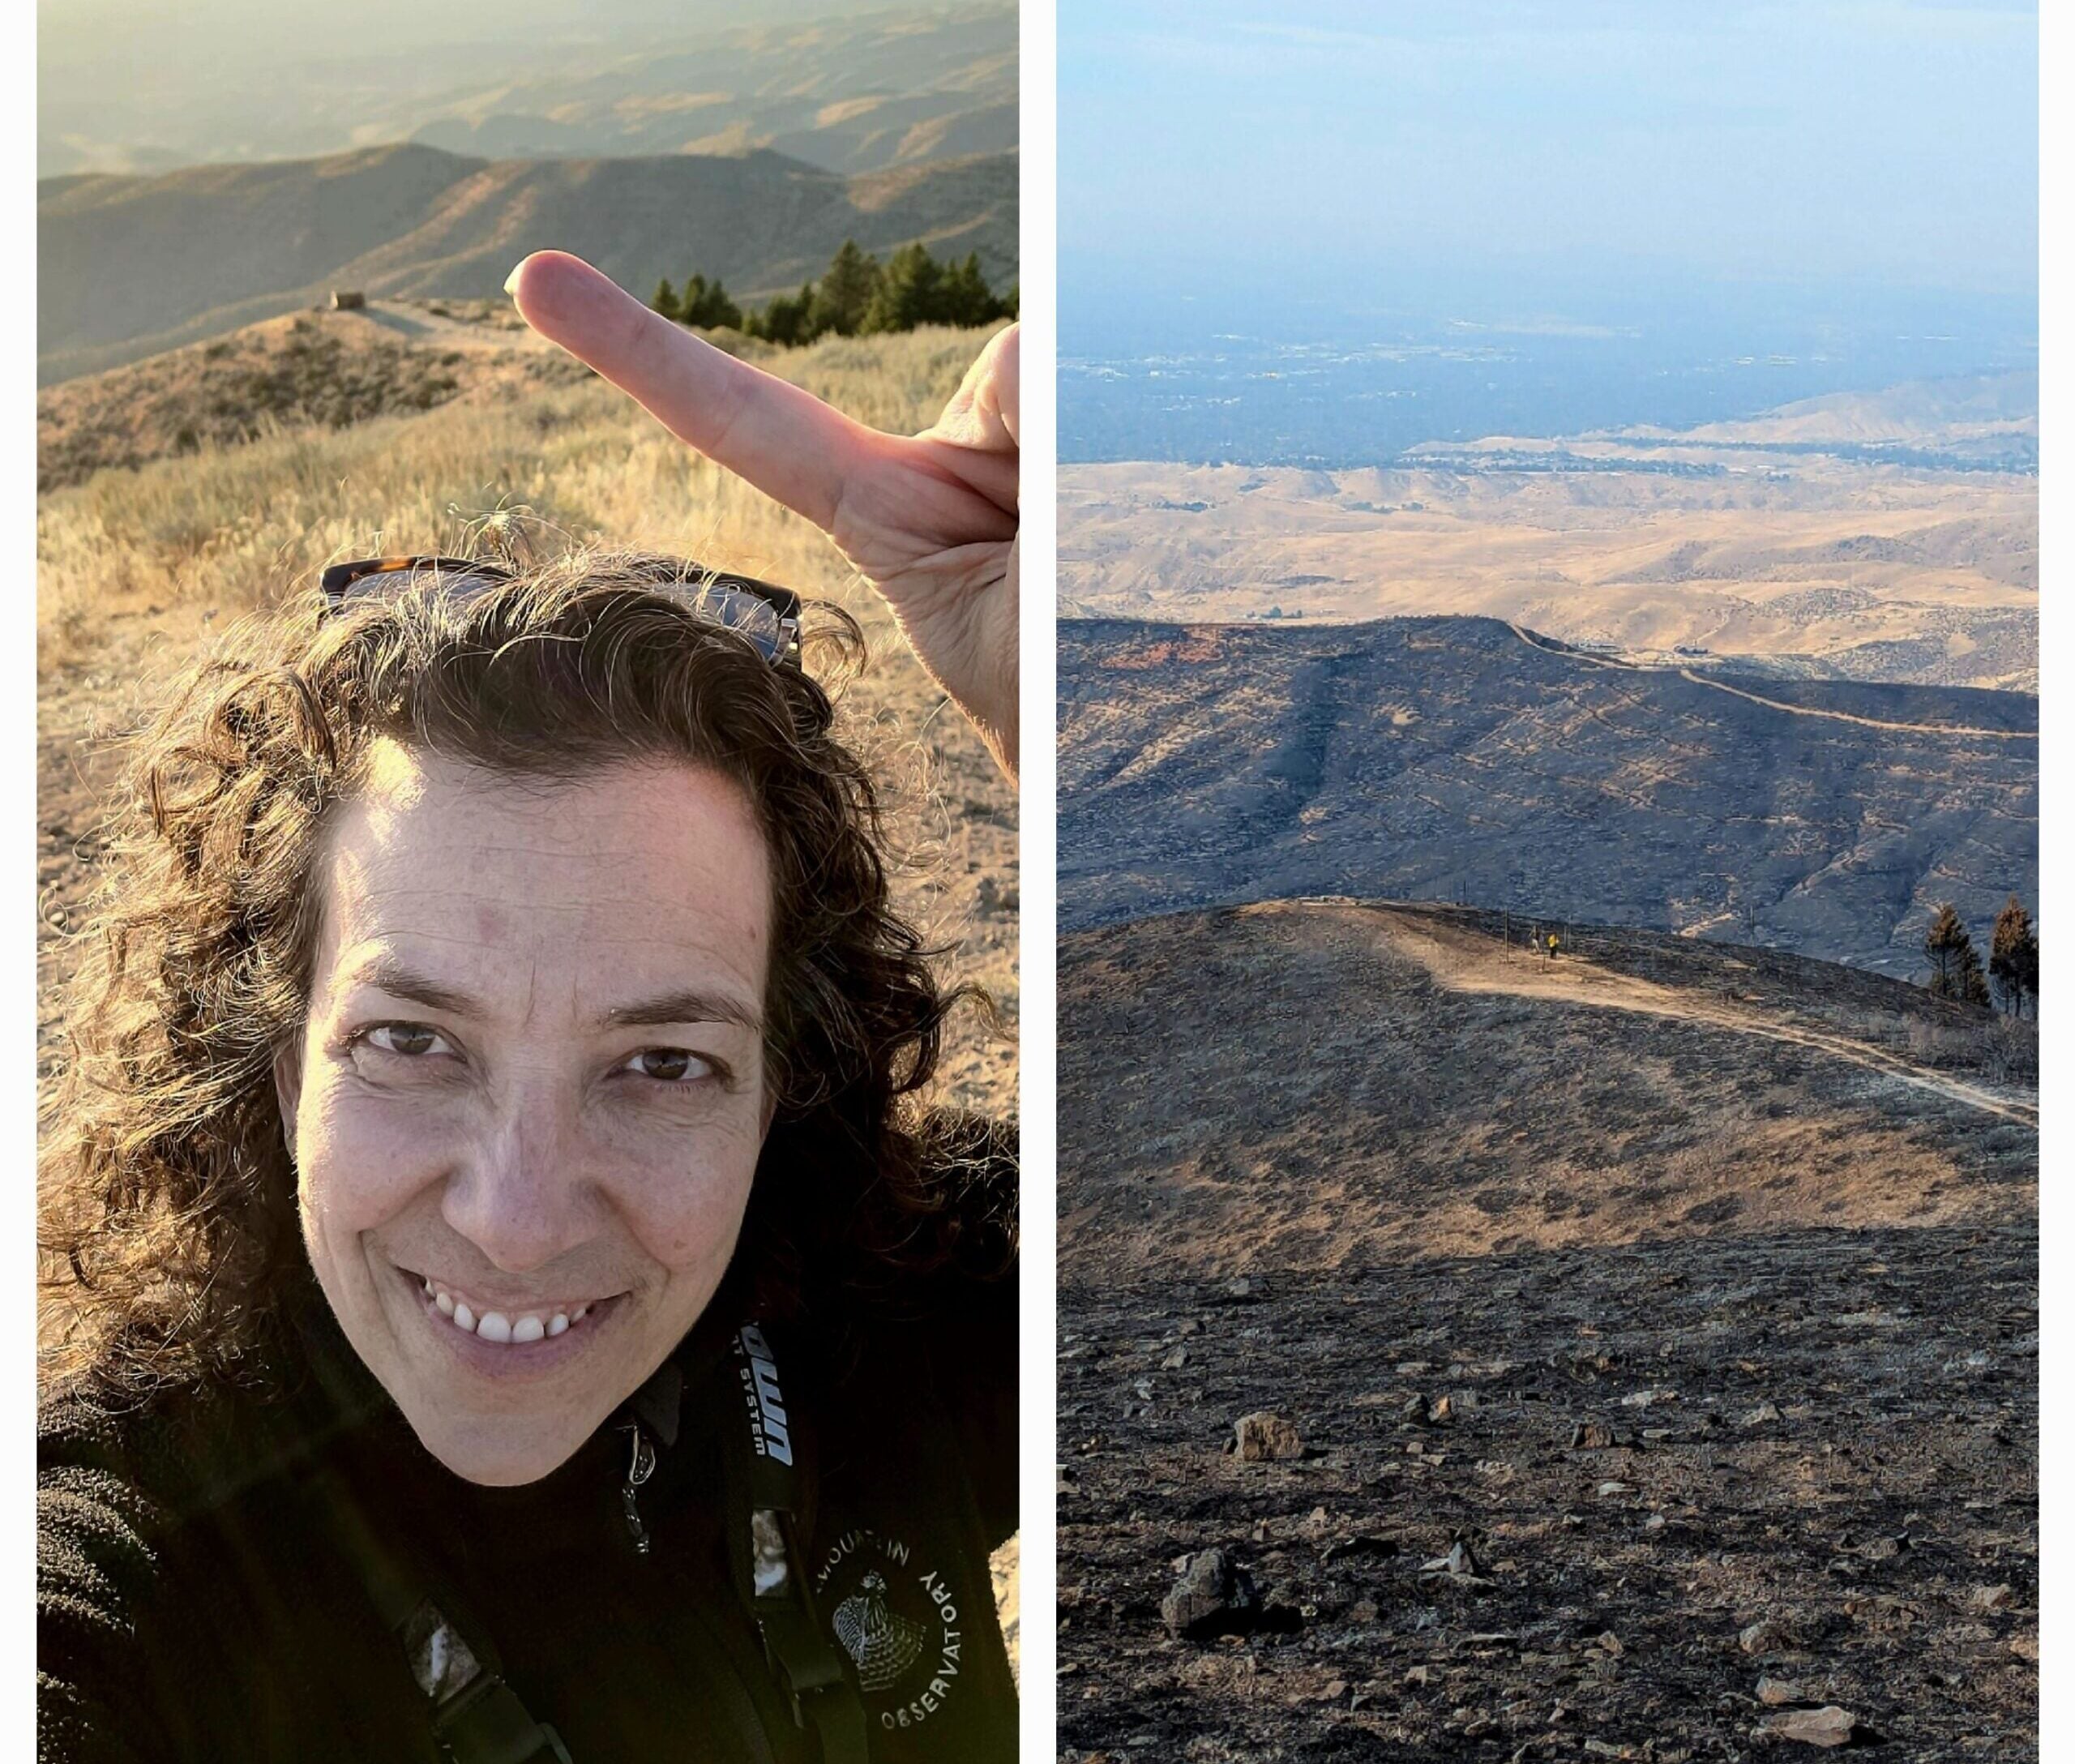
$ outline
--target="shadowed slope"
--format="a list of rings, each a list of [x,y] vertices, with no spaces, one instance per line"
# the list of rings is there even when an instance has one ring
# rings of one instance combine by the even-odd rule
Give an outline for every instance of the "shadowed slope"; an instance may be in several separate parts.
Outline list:
[[[1068,620],[1059,627],[1061,919],[1071,928],[1181,906],[1317,893],[1459,901],[1767,944],[1917,976],[1924,926],[1945,900],[1983,932],[2010,891],[2033,898],[2037,877],[2037,700],[2014,693],[1842,682],[1761,680],[1619,665],[1487,619],[1431,618],[1291,628]]]

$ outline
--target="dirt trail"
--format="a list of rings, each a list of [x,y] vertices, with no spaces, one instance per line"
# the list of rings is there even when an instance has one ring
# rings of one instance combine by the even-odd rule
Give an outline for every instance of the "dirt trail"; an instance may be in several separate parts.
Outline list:
[[[1674,670],[1685,680],[1788,714],[1895,732],[2016,741],[2037,742],[2037,731],[2004,730],[1943,723],[1921,723],[1880,719],[1845,712],[1796,704],[1769,698],[1684,667]],[[1525,644],[1540,651],[1615,671],[1647,672],[1642,665],[1621,657],[1591,655],[1555,644],[1510,620],[1508,627]]]
[[[1393,952],[1421,963],[1440,986],[1457,991],[1506,994],[1657,1016],[1816,1050],[1886,1077],[2015,1123],[2036,1127],[2038,1107],[1941,1074],[1867,1043],[1743,1009],[1730,1000],[1691,988],[1675,988],[1598,966],[1573,955],[1542,959],[1461,928],[1376,908],[1301,906],[1269,902],[1252,911],[1290,910],[1358,914]]]
[[[540,352],[554,348],[548,340],[526,327],[486,323],[479,317],[434,312],[424,302],[372,300],[363,308],[324,315],[325,320],[342,331],[365,326],[417,343],[438,345],[479,353]]]

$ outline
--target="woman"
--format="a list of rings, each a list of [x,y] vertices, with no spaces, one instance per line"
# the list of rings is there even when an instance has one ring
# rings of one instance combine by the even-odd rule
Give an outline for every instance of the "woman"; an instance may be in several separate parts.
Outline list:
[[[1012,1167],[998,1133],[915,1114],[948,1004],[888,898],[869,783],[803,660],[845,638],[799,635],[791,596],[657,559],[579,555],[534,570],[479,560],[387,560],[328,572],[323,597],[246,629],[195,671],[139,747],[129,835],[76,988],[44,1182],[79,1329],[40,1419],[40,1757],[53,1759],[951,1759],[1013,1755],[1015,1698],[990,1601],[986,1553],[1015,1524]],[[541,257],[514,275],[520,310],[716,458],[822,523],[886,594],[926,663],[1014,764],[1014,338],[996,339],[929,436],[879,437],[652,317],[574,259]]]

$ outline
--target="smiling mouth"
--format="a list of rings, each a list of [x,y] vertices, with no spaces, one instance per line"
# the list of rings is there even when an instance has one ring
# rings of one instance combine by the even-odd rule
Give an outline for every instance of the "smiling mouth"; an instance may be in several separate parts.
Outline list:
[[[429,1310],[460,1331],[486,1342],[520,1348],[555,1338],[581,1327],[594,1327],[602,1314],[616,1304],[622,1294],[599,1299],[538,1306],[524,1309],[494,1306],[459,1295],[431,1278],[400,1267],[398,1273],[417,1288]]]

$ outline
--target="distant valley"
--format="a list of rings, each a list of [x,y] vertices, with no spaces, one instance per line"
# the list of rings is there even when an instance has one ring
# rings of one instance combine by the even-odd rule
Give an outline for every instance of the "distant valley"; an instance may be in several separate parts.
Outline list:
[[[495,160],[462,156],[423,146],[396,146],[306,161],[191,169],[153,177],[92,176],[45,180],[38,199],[38,376],[42,385],[109,368],[320,302],[337,287],[392,298],[495,298],[512,264],[530,250],[553,246],[578,253],[644,296],[662,276],[718,275],[739,298],[792,289],[819,273],[847,238],[877,255],[919,239],[940,257],[974,252],[997,287],[1016,279],[1018,161],[1013,152],[949,158],[848,178],[772,152],[607,159]]]
[[[1476,613],[1521,622],[1568,642],[1608,644],[1637,658],[1806,676],[2037,690],[2039,481],[2027,472],[1902,463],[1907,460],[2005,460],[2037,450],[2036,382],[1974,379],[1811,400],[1746,421],[1677,431],[1643,428],[1543,441],[1502,438],[1423,446],[1393,467],[1335,470],[1147,463],[1061,466],[1059,581],[1063,613],[1159,619],[1347,620],[1404,614]]]
[[[1554,919],[1645,927],[1790,951],[1918,978],[1923,927],[1939,902],[1953,900],[1980,936],[2009,892],[2034,902],[2038,870],[2037,700],[2026,695],[1959,688],[1788,680],[1622,665],[1489,619],[1435,616],[1335,626],[1063,621],[1059,675],[1060,920],[1067,929],[1219,903],[1319,894],[1452,901]]]

